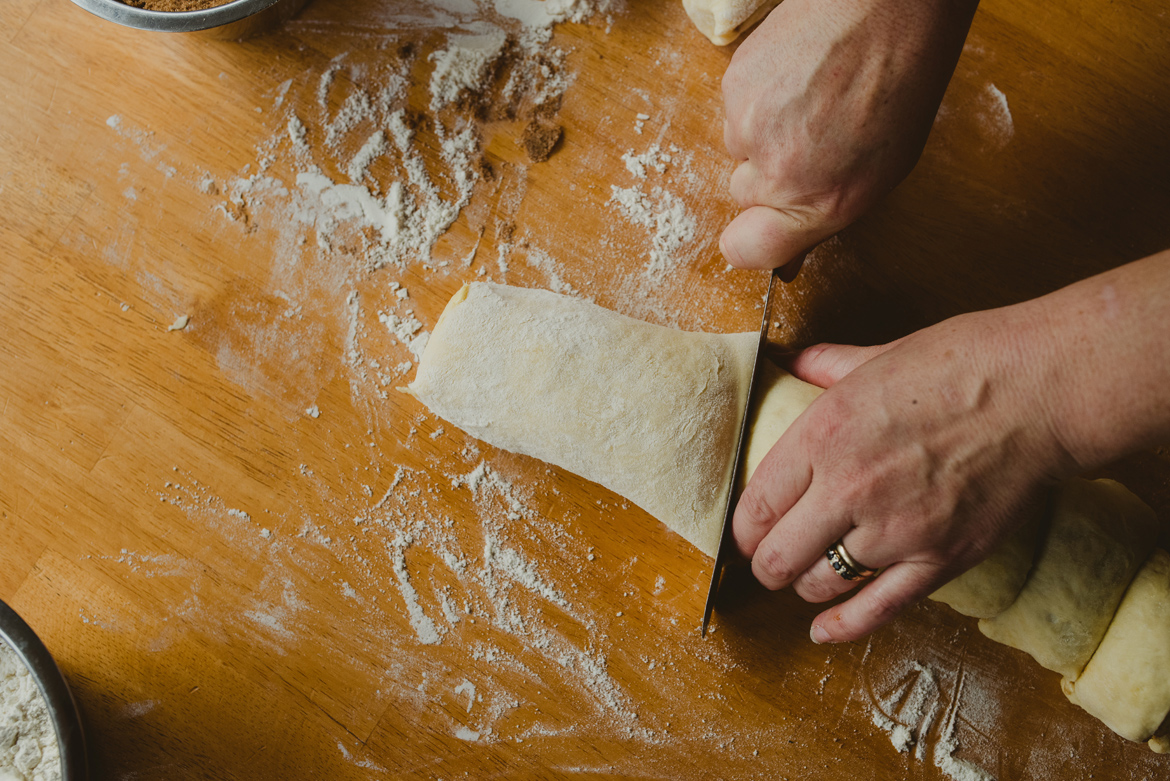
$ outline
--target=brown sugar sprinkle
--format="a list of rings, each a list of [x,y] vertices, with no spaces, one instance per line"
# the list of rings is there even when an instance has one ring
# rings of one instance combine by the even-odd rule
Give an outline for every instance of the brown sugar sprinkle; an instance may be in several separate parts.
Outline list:
[[[530,160],[535,163],[543,162],[548,160],[563,137],[563,128],[559,125],[546,124],[537,119],[533,119],[525,128],[521,137],[521,144]]]
[[[486,182],[493,182],[496,177],[495,169],[491,162],[485,157],[481,157],[477,162],[478,171],[482,179]]]
[[[227,4],[234,0],[121,0],[124,4],[150,11],[167,12],[185,12],[209,9]]]

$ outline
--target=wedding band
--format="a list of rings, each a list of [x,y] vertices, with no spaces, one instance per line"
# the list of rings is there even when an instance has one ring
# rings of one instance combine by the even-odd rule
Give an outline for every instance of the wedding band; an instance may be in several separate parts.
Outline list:
[[[877,570],[866,568],[850,555],[844,547],[843,542],[840,541],[826,550],[826,555],[835,572],[847,581],[857,581],[871,577],[876,574]]]

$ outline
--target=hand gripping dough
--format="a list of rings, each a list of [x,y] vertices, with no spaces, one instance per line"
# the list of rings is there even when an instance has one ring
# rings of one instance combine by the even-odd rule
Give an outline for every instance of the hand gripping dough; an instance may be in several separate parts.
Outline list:
[[[762,19],[779,4],[781,0],[683,0],[684,8],[698,29],[716,45],[726,45],[732,42],[753,25]]]
[[[994,618],[979,621],[980,630],[991,639],[1030,653],[1041,665],[1075,681],[1101,641],[1127,586],[1153,547],[1158,525],[1153,511],[1119,483],[1108,479],[1091,481],[1077,478],[1063,482],[1056,491],[1049,531],[1041,546],[1034,567],[1014,604]]]
[[[545,291],[474,282],[460,290],[448,305],[428,341],[414,381],[407,389],[438,415],[489,444],[556,464],[610,489],[642,507],[711,557],[717,551],[738,429],[743,414],[758,335],[751,333],[727,335],[683,332],[625,317],[587,302]]]
[[[1121,736],[1134,741],[1145,741],[1151,738],[1170,713],[1170,554],[1160,548],[1150,556],[1130,585],[1101,643],[1081,675],[1075,681],[1065,680],[1062,686],[1070,701],[1079,705]],[[1151,748],[1158,749],[1157,742],[1151,741]]]

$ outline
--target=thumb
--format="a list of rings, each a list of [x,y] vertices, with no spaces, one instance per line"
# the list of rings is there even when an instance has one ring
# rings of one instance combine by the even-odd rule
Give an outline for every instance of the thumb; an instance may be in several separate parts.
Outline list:
[[[720,240],[720,251],[728,262],[735,267],[749,269],[769,269],[781,267],[800,260],[813,247],[836,232],[836,227],[822,224],[811,215],[806,215],[793,210],[780,210],[765,206],[752,206],[739,214],[724,231]]]
[[[814,345],[803,350],[791,359],[788,368],[791,374],[802,380],[823,388],[828,388],[842,379],[860,365],[892,348],[902,340],[898,340],[882,345],[863,347],[847,345],[827,344]]]

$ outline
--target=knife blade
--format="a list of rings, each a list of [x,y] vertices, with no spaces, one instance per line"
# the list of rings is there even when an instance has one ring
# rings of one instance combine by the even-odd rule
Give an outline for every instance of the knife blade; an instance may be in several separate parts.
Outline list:
[[[702,620],[701,637],[706,635],[724,568],[732,546],[732,519],[735,508],[735,490],[741,476],[746,448],[747,424],[756,387],[760,374],[759,365],[767,339],[773,289],[779,276],[776,269],[770,273],[758,343],[754,358],[743,415],[740,422],[735,452],[735,460],[726,502],[719,544],[713,568]]]

